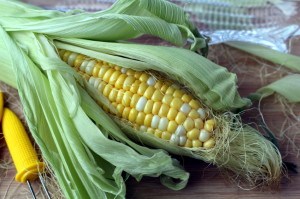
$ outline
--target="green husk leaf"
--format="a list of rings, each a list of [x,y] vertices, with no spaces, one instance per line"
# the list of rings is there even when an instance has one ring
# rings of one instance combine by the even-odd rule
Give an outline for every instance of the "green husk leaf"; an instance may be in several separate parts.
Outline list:
[[[127,68],[131,68],[135,70],[150,70],[159,71],[176,80],[177,80],[187,87],[194,91],[195,95],[201,99],[205,104],[215,110],[228,110],[248,106],[251,102],[247,99],[241,98],[238,93],[236,83],[236,75],[228,72],[226,68],[219,66],[205,58],[187,50],[169,47],[145,45],[129,44],[103,42],[99,42],[77,39],[55,38],[55,45],[59,48],[73,51],[84,54],[91,57],[109,62]]]
[[[275,93],[279,94],[284,97],[291,103],[296,103],[300,102],[300,86],[299,88],[300,82],[300,75],[298,74],[291,74],[293,75],[288,75],[272,83],[257,90],[256,93],[250,94],[255,97],[255,99],[259,100],[259,99],[267,97]]]
[[[79,13],[72,12],[70,13],[65,13],[57,11],[44,10],[42,16],[40,9],[9,1],[0,0],[0,22],[6,31],[28,31],[55,36],[73,38],[83,38],[95,40],[108,41],[124,40],[137,37],[146,34],[150,34],[159,37],[176,45],[181,46],[185,45],[188,38],[193,40],[191,48],[196,51],[199,49],[207,49],[207,44],[206,40],[188,21],[187,17],[181,8],[166,1],[160,0],[151,1],[145,0],[119,0],[109,9],[94,13],[83,12]],[[21,12],[15,18],[15,6]],[[194,31],[198,35],[193,35]]]
[[[298,56],[293,55],[280,52],[266,47],[261,45],[255,44],[248,42],[233,41],[229,42],[226,42],[226,44],[232,47],[236,48],[254,55],[272,62],[286,67],[296,72],[300,72],[300,57]]]

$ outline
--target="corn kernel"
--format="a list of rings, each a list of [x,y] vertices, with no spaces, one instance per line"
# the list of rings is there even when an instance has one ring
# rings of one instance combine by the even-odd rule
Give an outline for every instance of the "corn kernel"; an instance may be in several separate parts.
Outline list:
[[[198,118],[194,120],[195,124],[195,128],[200,129],[202,129],[204,125],[203,122],[204,121],[200,118]]]
[[[175,121],[169,121],[167,129],[167,131],[171,133],[171,134],[175,133],[176,129],[177,129],[178,125]]]
[[[168,112],[167,117],[170,121],[173,120],[175,120],[176,116],[177,116],[178,112],[175,108],[170,108]]]
[[[207,142],[205,141],[209,140],[210,136],[211,138],[211,132],[210,134],[207,130],[203,129],[200,131],[199,138],[198,139],[202,142]]]
[[[122,90],[119,90],[116,98],[116,102],[118,103],[122,103],[123,98],[125,91],[121,89]]]
[[[123,89],[129,91],[131,87],[135,80],[136,79],[132,76],[127,76],[127,77],[124,82],[123,85]]]
[[[131,99],[130,106],[132,108],[136,108],[137,102],[139,101],[140,97],[138,94],[134,94]]]
[[[72,52],[68,51],[66,51],[63,55],[62,59],[63,59],[64,62],[68,62],[67,61],[69,57]]]
[[[98,86],[97,88],[100,93],[103,93],[103,91],[107,84],[105,82],[101,81]]]
[[[122,101],[122,103],[125,107],[129,107],[130,105],[131,100],[133,95],[134,94],[129,91],[126,91],[124,94]]]
[[[173,100],[171,102],[170,107],[172,107],[178,110],[179,110],[183,103],[183,101],[179,98],[173,98]]]
[[[167,117],[167,115],[169,111],[170,107],[168,105],[164,104],[163,103],[158,113],[159,116],[162,117]]]
[[[131,69],[127,69],[126,74],[128,76],[133,76],[135,73],[135,71]]]
[[[117,97],[118,91],[117,89],[113,88],[110,93],[109,92],[108,98],[111,102],[115,102]]]
[[[173,96],[174,91],[175,93],[176,88],[174,86],[170,86],[166,91],[165,94],[168,94]]]
[[[146,114],[152,113],[153,105],[154,105],[154,101],[150,100],[148,100],[145,106],[144,111]]]
[[[147,133],[154,134],[155,132],[156,131],[152,128],[148,128],[147,131]]]
[[[184,93],[182,90],[178,89],[179,90],[175,90],[173,94],[173,98],[174,97],[183,98],[181,97],[185,94]]]
[[[152,128],[157,129],[160,121],[160,117],[158,115],[154,115],[151,122],[151,126]]]
[[[130,91],[133,93],[137,93],[139,86],[141,82],[138,80],[136,80],[132,85],[130,88]]]
[[[151,99],[152,95],[153,96],[155,89],[153,86],[150,86],[145,90],[144,95],[147,99]],[[153,101],[155,101],[154,99]]]
[[[123,88],[123,85],[125,80],[127,76],[125,74],[121,74],[118,78],[115,84],[115,86],[118,90],[119,89]]]
[[[110,78],[109,79],[109,83],[113,85],[115,84],[118,78],[121,74],[121,72],[116,70],[112,73],[112,74]]]
[[[143,112],[138,112],[136,119],[135,123],[136,122],[139,126],[140,125],[144,124],[144,122],[146,114]]]
[[[146,97],[142,96],[143,97],[139,97],[139,98],[136,104],[136,109],[139,111],[144,111],[145,107],[146,104],[148,100],[147,101]],[[139,96],[140,95],[136,94],[137,95]]]
[[[104,80],[107,84],[109,82],[110,78],[115,71],[114,69],[110,68],[111,69],[107,70],[102,79],[103,79],[103,82]]]
[[[147,84],[150,86],[154,86],[156,82],[157,81],[153,78],[155,77],[150,76],[147,81]]]
[[[182,112],[178,112],[177,116],[176,116],[175,120],[177,123],[178,124],[182,124],[186,119],[185,113],[184,115]]]
[[[210,139],[203,143],[203,147],[207,149],[210,149],[214,147],[215,145],[215,139],[214,138],[210,138]]]
[[[200,103],[196,100],[192,99],[189,103],[189,104],[193,109],[197,109],[201,107]]]
[[[198,140],[192,140],[192,144],[193,148],[197,148],[202,147],[202,142]]]
[[[125,107],[122,113],[122,118],[127,119],[128,119],[131,108],[127,107]]]
[[[160,89],[162,93],[166,93],[166,91],[169,87],[169,85],[167,84],[163,84],[161,88]]]
[[[107,97],[108,97],[113,88],[113,86],[109,84],[108,84],[104,87],[103,91],[103,95]]]
[[[170,132],[164,131],[163,130],[161,137],[162,139],[166,140],[170,140],[172,134],[168,133]]]
[[[166,117],[162,117],[160,120],[158,125],[158,129],[162,131],[166,131],[167,129],[167,128],[169,121]]]
[[[188,117],[189,117],[193,119],[196,119],[200,117],[200,116],[196,110],[194,109],[193,109],[189,112]]]
[[[103,77],[110,68],[111,67],[106,66],[102,66],[99,71],[98,76],[99,78],[103,78]]]
[[[155,90],[151,98],[153,101],[158,102],[162,101],[163,95],[163,93],[159,90]]]
[[[149,86],[144,82],[142,82],[139,87],[137,92],[138,94],[143,96],[146,90]]]
[[[118,113],[117,115],[120,115],[118,116],[122,115],[123,112],[125,107],[121,104],[118,104],[116,108]]]
[[[128,119],[130,122],[134,123],[137,117],[138,113],[138,111],[137,110],[133,108],[134,109],[131,109],[129,114]]]
[[[162,105],[162,103],[160,102],[154,102],[152,112],[153,115],[158,115],[158,113]]]
[[[144,73],[139,77],[139,80],[142,82],[146,82],[148,80],[149,76],[148,74]]]
[[[184,146],[187,141],[187,137],[185,136],[180,136],[179,139],[179,144],[180,146]]]
[[[200,133],[199,129],[193,128],[195,129],[193,129],[187,133],[187,137],[192,140],[198,139]]]
[[[172,95],[167,95],[167,94],[163,96],[162,103],[169,105],[171,104],[171,102],[173,99]]]
[[[190,147],[194,146],[192,144],[192,140],[188,139],[187,138],[186,144],[185,142],[184,147],[192,148]]]
[[[210,123],[206,123],[205,121],[204,128],[204,129],[208,131],[208,132],[212,132],[214,128],[214,126]]]
[[[100,71],[100,66],[98,64],[98,62],[97,62],[94,67],[92,72],[92,76],[97,77],[98,77],[99,69]]]
[[[151,126],[152,118],[153,120],[153,115],[151,114],[146,114],[145,118],[144,123],[145,126],[150,127]]]
[[[121,71],[121,67],[116,65],[115,67],[114,65],[114,69],[120,71]]]
[[[192,97],[192,96],[188,94],[184,94],[181,98],[183,102],[188,103],[191,101]]]
[[[184,122],[183,125],[187,132],[188,131],[189,131],[193,129],[194,127],[194,120],[188,117]]]
[[[141,71],[137,71],[134,73],[134,77],[137,79],[139,79],[142,74],[142,72]]]
[[[158,130],[155,130],[154,136],[158,138],[161,138],[162,134],[162,131]]]
[[[162,81],[156,81],[155,85],[153,86],[157,89],[160,90],[163,85]]]

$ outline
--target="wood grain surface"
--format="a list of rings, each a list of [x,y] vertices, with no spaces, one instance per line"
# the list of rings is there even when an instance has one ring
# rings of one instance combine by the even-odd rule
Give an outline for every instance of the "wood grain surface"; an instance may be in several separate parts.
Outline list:
[[[158,178],[145,177],[139,182],[130,177],[127,182],[127,199],[133,199],[199,199],[294,199],[300,199],[300,175],[292,172],[287,172],[278,186],[252,189],[241,187],[235,182],[230,180],[220,171],[215,167],[198,160],[184,157],[173,156],[181,161],[182,165],[190,174],[190,179],[186,188],[179,191],[174,191],[162,186]],[[259,122],[263,118],[270,129],[275,133],[279,140],[283,160],[300,165],[300,104],[288,104],[277,96],[272,96],[256,104],[250,109],[245,111],[242,115],[244,122],[248,123]],[[209,58],[237,74],[238,80],[239,90],[242,96],[246,96],[257,89],[291,72],[283,68],[247,54],[223,45],[212,46],[210,51]],[[6,162],[8,166],[6,169],[0,168],[0,199],[7,199],[12,198],[16,199],[27,198],[31,198],[28,187],[24,184],[19,184],[14,181],[15,171],[3,139],[0,134],[0,159],[1,163]],[[6,105],[13,109],[21,118],[24,123],[22,115],[22,109],[18,97],[17,92],[2,83],[0,88],[6,90]],[[291,39],[291,53],[300,55],[300,37]],[[33,185],[39,198],[45,198],[41,192],[41,188],[39,182],[34,182]],[[50,190],[54,192],[57,190]]]

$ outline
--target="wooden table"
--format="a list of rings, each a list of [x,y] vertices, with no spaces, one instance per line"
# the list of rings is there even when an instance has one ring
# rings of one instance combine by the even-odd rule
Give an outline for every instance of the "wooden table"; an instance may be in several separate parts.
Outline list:
[[[278,187],[270,188],[247,190],[239,187],[222,175],[222,173],[216,168],[198,160],[175,156],[181,161],[183,166],[191,175],[189,182],[186,188],[180,191],[172,191],[161,185],[158,178],[144,177],[141,182],[137,182],[131,177],[127,182],[127,198],[134,199],[179,199],[183,198],[192,199],[268,199],[300,199],[300,175],[290,172],[287,179],[285,176]],[[231,71],[237,74],[239,81],[239,90],[242,96],[246,96],[257,89],[266,84],[275,80],[289,72],[270,63],[223,45],[219,45],[211,48],[209,58],[226,67]],[[289,114],[287,109],[283,109],[282,104],[275,96],[263,100],[260,104],[254,104],[255,108],[259,107],[267,124],[272,131],[278,136],[282,130],[293,124],[293,127],[289,127],[286,136],[280,137],[280,148],[284,160],[300,165],[300,159],[298,156],[300,153],[300,136],[292,137],[292,133],[300,132],[300,105],[293,105],[292,109],[295,115]],[[0,160],[9,162],[7,170],[0,169],[0,199],[4,199],[13,198],[17,199],[26,198],[32,198],[26,185],[16,183],[14,180],[15,170],[12,164],[3,139],[0,135]],[[17,112],[22,119],[22,111],[16,91],[5,86],[4,89],[8,89],[6,95],[7,105]],[[243,114],[243,119],[247,122],[251,122],[259,118],[259,113],[256,109],[252,109]],[[292,42],[292,53],[300,56],[300,38],[295,38]],[[40,183],[36,182],[33,185],[39,198],[44,198],[41,193]],[[293,150],[291,143],[287,138],[292,139],[295,145]],[[286,121],[290,121],[288,126]]]

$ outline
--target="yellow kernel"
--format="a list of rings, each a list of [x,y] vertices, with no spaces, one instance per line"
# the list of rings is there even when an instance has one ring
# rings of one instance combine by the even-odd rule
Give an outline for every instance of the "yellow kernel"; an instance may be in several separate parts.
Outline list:
[[[194,120],[195,124],[195,128],[200,129],[202,129],[204,127],[203,120],[200,118],[198,118]]]
[[[188,139],[187,140],[184,146],[185,147],[191,148],[193,145],[192,144],[192,140]]]
[[[122,101],[122,103],[125,107],[129,107],[130,105],[131,100],[133,95],[134,94],[129,91],[126,91],[124,94]]]
[[[156,81],[156,82],[154,86],[155,88],[160,90],[163,85],[162,81]]]
[[[189,117],[193,119],[196,119],[200,117],[199,113],[194,109],[193,109],[189,112],[188,117]]]
[[[135,122],[137,123],[135,124],[142,125],[144,124],[145,117],[147,115],[143,112],[138,112]]]
[[[177,123],[178,124],[182,124],[186,119],[186,117],[184,113],[180,112],[179,111],[175,119],[175,120]]]
[[[170,86],[166,91],[165,95],[166,94],[173,95],[174,91],[175,93],[176,88],[174,86]]]
[[[116,65],[114,68],[116,70],[120,71],[121,69],[121,67]]]
[[[187,137],[192,140],[198,139],[200,133],[199,129],[195,128],[191,130],[187,133]]]
[[[215,140],[213,137],[211,138],[205,142],[203,143],[203,147],[207,149],[213,148],[215,145]]]
[[[162,93],[166,93],[166,91],[169,87],[169,84],[166,84],[162,85],[162,87],[160,89]]]
[[[189,102],[189,105],[192,107],[190,108],[197,109],[201,107],[201,105],[197,100],[193,99]]]
[[[127,107],[125,107],[122,113],[122,118],[124,119],[128,119],[131,108]]]
[[[126,90],[130,90],[130,88],[134,82],[135,80],[136,79],[132,76],[127,76],[127,77],[124,82],[123,85],[123,89]]]
[[[109,92],[108,98],[111,102],[115,102],[118,94],[118,90],[114,88],[113,88],[110,93]]]
[[[152,100],[148,100],[145,106],[144,111],[146,114],[152,113],[152,111],[154,103]]]
[[[154,135],[156,137],[161,138],[162,134],[162,131],[156,129]]]
[[[171,133],[170,133],[166,131],[165,131],[163,132],[162,133],[161,138],[165,140],[170,140],[171,137]]]
[[[158,113],[159,116],[162,117],[167,117],[167,115],[169,111],[170,107],[168,105],[164,104],[163,103]]]
[[[188,131],[189,131],[193,129],[194,127],[194,120],[188,117],[184,122],[183,125],[187,132]]]
[[[202,147],[202,142],[198,140],[192,140],[192,144],[193,148],[197,148]]]
[[[103,77],[110,68],[111,67],[106,66],[102,66],[99,71],[98,75],[96,75],[100,78],[104,78]]]
[[[152,120],[153,116],[152,114],[146,114],[145,118],[144,123],[145,126],[150,127],[151,125]]]
[[[62,58],[64,62],[68,62],[67,61],[69,57],[72,52],[68,51],[66,51],[63,56]]]
[[[151,98],[153,101],[158,102],[162,101],[163,95],[163,93],[159,90],[155,90]]]
[[[173,94],[173,97],[176,97],[181,98],[184,94],[184,92],[182,90],[178,89],[179,90],[175,90]]]
[[[123,112],[125,107],[121,104],[118,104],[116,108],[118,113],[118,114],[116,115],[121,116]]]
[[[152,97],[155,90],[156,89],[152,86],[149,86],[145,91],[144,95],[147,99],[151,99],[151,97]]]
[[[97,88],[100,93],[103,93],[103,91],[105,87],[107,84],[105,82],[101,81],[98,86]]]
[[[121,89],[122,90],[119,90],[116,98],[116,102],[118,103],[122,103],[122,101],[125,91]]]
[[[100,71],[100,65],[99,67],[97,62],[94,67],[92,72],[92,76],[97,77],[98,77],[99,69]]]
[[[137,79],[139,79],[142,74],[142,72],[141,71],[137,71],[134,73],[134,77]]]
[[[167,94],[163,96],[162,103],[169,105],[171,104],[171,102],[173,99],[172,95],[167,95]]]
[[[132,97],[130,104],[131,109],[132,108],[135,108],[138,101],[140,97],[138,94],[134,94]]]
[[[128,120],[133,123],[133,121],[134,123],[137,117],[138,113],[139,112],[135,109],[131,109],[129,113]]]
[[[139,87],[137,92],[138,94],[143,96],[146,90],[149,86],[146,84],[148,83],[142,82]]]
[[[206,120],[205,123],[208,124],[212,124],[210,125],[215,126],[216,122],[214,119],[208,119],[210,120]]]
[[[117,70],[115,70],[112,74],[110,78],[109,79],[109,83],[113,85],[115,84],[118,78],[121,74],[121,72]]]
[[[135,71],[131,69],[129,69],[126,71],[126,75],[131,76],[133,76],[135,73]]]
[[[138,80],[136,80],[132,85],[130,88],[130,91],[133,93],[137,93],[139,86],[141,82]]]
[[[177,129],[178,125],[175,121],[169,121],[167,129],[167,131],[171,133],[171,134],[175,133],[176,129]]]
[[[154,134],[155,132],[156,131],[152,128],[148,128],[147,130],[147,134],[148,133]]]
[[[127,76],[128,75],[122,74],[118,77],[118,78],[115,84],[115,86],[117,89],[121,89],[123,86],[125,80]]]
[[[108,97],[110,93],[113,88],[113,86],[109,84],[108,84],[104,87],[103,91],[103,95],[107,97]]]
[[[77,57],[74,62],[74,64],[73,64],[75,68],[79,68],[84,60],[83,58],[79,58]],[[97,77],[97,74],[96,75]]]
[[[204,128],[204,129],[208,131],[208,132],[212,132],[214,128],[214,126],[210,123],[206,123],[205,121]]]
[[[192,97],[192,96],[188,94],[184,94],[181,98],[183,102],[188,103],[191,101]]]
[[[152,110],[152,114],[154,115],[158,115],[158,113],[162,104],[161,102],[154,102]]]
[[[150,76],[146,73],[144,71],[142,75],[141,73],[141,77],[140,75],[139,79],[142,83],[143,82],[147,82],[147,81],[149,77]]]
[[[102,80],[108,83],[110,79],[110,78],[115,71],[115,70],[111,68],[108,70],[107,71],[104,75],[102,79],[104,79]]]
[[[176,116],[177,116],[178,112],[176,109],[171,107],[169,110],[168,115],[167,113],[167,117],[171,122],[171,120],[175,120]]]
[[[179,98],[173,98],[173,100],[171,102],[170,107],[172,107],[178,110],[179,110],[183,103],[183,101]]]

